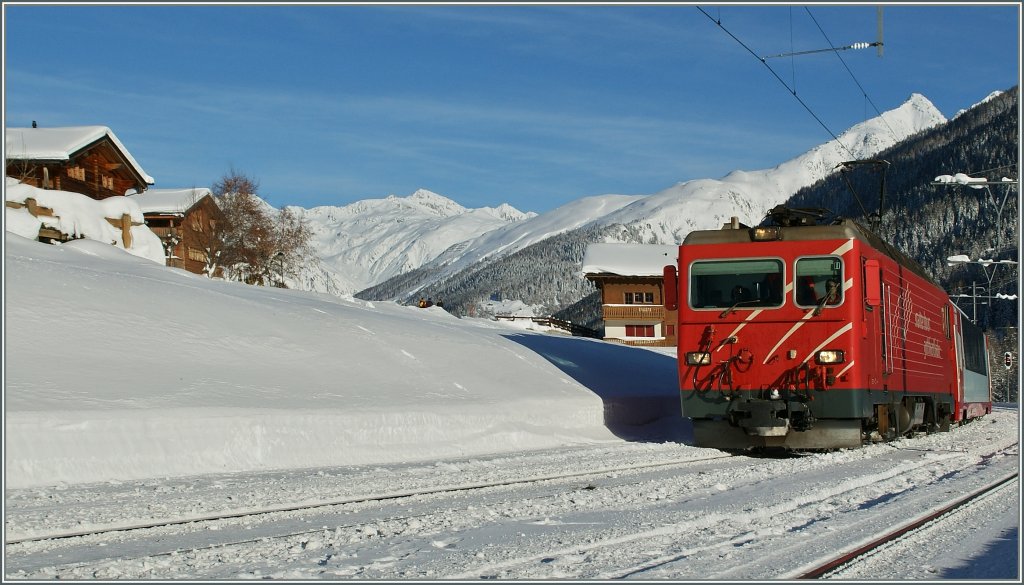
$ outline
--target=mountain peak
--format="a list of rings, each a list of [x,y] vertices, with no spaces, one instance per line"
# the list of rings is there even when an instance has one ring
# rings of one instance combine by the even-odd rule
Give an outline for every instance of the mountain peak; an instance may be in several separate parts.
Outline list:
[[[431,213],[443,217],[450,217],[466,213],[468,210],[456,202],[448,198],[426,189],[417,189],[412,195],[404,198],[408,202],[416,204]]]
[[[971,110],[996,98],[1004,93],[1003,91],[994,91],[987,96],[979,102],[973,105],[966,109],[962,109],[956,113],[953,117],[954,119],[957,118],[966,112]]]
[[[503,203],[496,208],[488,207],[481,208],[482,210],[508,222],[518,222],[538,215],[534,212],[523,212],[512,206],[507,203]]]

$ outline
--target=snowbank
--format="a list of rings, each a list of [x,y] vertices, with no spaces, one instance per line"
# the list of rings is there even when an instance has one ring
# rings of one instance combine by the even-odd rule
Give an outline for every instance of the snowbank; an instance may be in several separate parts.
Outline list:
[[[619,393],[631,392],[639,370],[659,379],[643,391],[661,400],[674,400],[674,359],[661,354],[584,339],[512,331],[490,321],[458,319],[439,308],[421,309],[212,280],[136,258],[110,245],[83,239],[53,247],[6,234],[6,486],[18,487],[227,472],[375,463],[393,463],[621,440],[608,427],[609,412],[623,408]],[[629,370],[616,374],[633,357]]]
[[[38,205],[53,210],[54,216],[34,216],[25,208],[16,209],[5,206],[5,230],[30,239],[35,239],[41,226],[51,227],[71,236],[92,239],[125,249],[120,229],[109,223],[106,218],[120,219],[124,214],[130,216],[132,223],[143,224],[130,227],[131,242],[126,251],[133,255],[161,264],[165,264],[165,253],[160,239],[144,223],[144,216],[137,203],[128,197],[120,196],[97,200],[82,194],[65,191],[42,189],[21,183],[16,179],[6,176],[5,201],[23,204],[29,199],[34,199]]]

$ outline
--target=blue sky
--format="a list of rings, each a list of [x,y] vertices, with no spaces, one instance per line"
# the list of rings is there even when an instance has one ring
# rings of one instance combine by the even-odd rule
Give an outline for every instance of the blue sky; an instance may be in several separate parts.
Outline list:
[[[160,188],[209,186],[232,167],[259,180],[261,195],[274,206],[344,205],[357,200],[430,189],[471,208],[509,203],[524,211],[543,212],[587,195],[654,193],[685,180],[722,177],[730,171],[772,168],[832,138],[764,65],[717,25],[715,19],[761,57],[876,41],[877,5],[699,5],[691,5],[623,6],[583,5],[47,5],[6,3],[4,7],[4,114],[6,127],[108,125]],[[884,5],[884,57],[873,49],[818,53],[766,61],[836,135],[859,121],[900,105],[914,92],[926,96],[949,118],[994,92],[1020,83],[1020,5],[1008,3],[984,5]]]

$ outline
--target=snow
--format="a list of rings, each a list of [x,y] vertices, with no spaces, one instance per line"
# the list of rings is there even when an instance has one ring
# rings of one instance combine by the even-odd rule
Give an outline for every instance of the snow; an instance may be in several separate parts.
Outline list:
[[[367,199],[342,207],[325,206],[307,210],[299,207],[288,207],[307,223],[313,234],[313,243],[326,273],[325,278],[313,279],[318,291],[338,290],[343,294],[351,294],[398,275],[420,267],[454,246],[511,223],[522,221],[536,214],[521,212],[505,204],[495,208],[468,209],[447,198],[421,188],[408,197],[389,196],[382,199]]]
[[[803,458],[763,460],[689,446],[692,431],[679,414],[675,360],[671,348],[644,349],[521,329],[521,324],[456,318],[435,307],[425,309],[213,280],[138,258],[114,246],[87,239],[47,246],[8,232],[5,237],[5,535],[10,539],[195,518],[184,525],[6,545],[6,579],[203,579],[277,578],[468,579],[779,579],[854,544],[881,526],[895,524],[1019,467],[1019,421],[1015,405],[953,432]],[[851,568],[853,578],[1018,577],[1019,513],[1014,485],[963,520],[894,550],[888,561]],[[509,483],[523,476],[537,478],[524,486]],[[199,522],[200,518],[225,514],[235,517]]]
[[[727,457],[715,450],[691,447],[691,429],[679,412],[674,349],[635,348],[539,330],[526,322],[456,318],[437,307],[424,309],[303,291],[253,287],[195,275],[163,265],[163,258],[145,252],[148,228],[138,234],[139,249],[114,246],[101,221],[108,213],[142,214],[132,197],[87,203],[71,194],[7,183],[7,201],[35,197],[84,238],[54,246],[30,240],[40,224],[9,208],[5,215],[5,475],[5,535],[8,540],[69,530],[85,531],[172,519],[264,511],[306,503],[334,503],[311,512],[294,510],[173,527],[6,545],[5,578],[38,579],[443,578],[735,580],[792,579],[799,569],[927,509],[1020,468],[1018,405],[1003,405],[981,420],[945,433],[856,449],[792,458]],[[838,576],[852,579],[1019,578],[1019,483],[1015,483],[943,525]],[[526,218],[505,210],[486,213],[503,226],[477,237],[489,240],[473,257],[593,220],[649,198],[605,195],[580,201],[559,214]],[[426,192],[387,202],[442,219],[471,215]],[[615,249],[602,259],[602,270],[623,263]],[[731,181],[762,181],[767,175],[733,174]],[[496,305],[519,314],[527,308],[505,300]],[[525,487],[505,485],[522,476],[537,478]],[[445,489],[492,485],[466,494]],[[382,493],[396,496],[387,501],[365,500]]]
[[[937,183],[965,185],[975,189],[981,189],[985,188],[985,184],[988,180],[984,178],[977,178],[971,177],[963,173],[957,173],[954,175],[942,175],[935,177],[934,181]]]
[[[499,258],[556,235],[587,226],[609,226],[617,223],[634,227],[646,243],[679,244],[691,230],[719,228],[734,216],[747,225],[757,225],[770,209],[801,189],[835,172],[838,163],[856,159],[868,159],[905,138],[946,121],[932,103],[919,94],[913,94],[899,107],[856,125],[834,139],[772,169],[733,172],[722,178],[690,180],[649,195],[605,194],[582,198],[541,214],[508,211],[509,207],[466,209],[441,195],[422,189],[409,196],[362,200],[344,207],[291,208],[308,221],[314,233],[324,275],[306,279],[316,291],[352,294],[402,273],[425,267],[413,290],[427,289],[431,284],[479,262]]]
[[[69,160],[71,155],[101,139],[106,136],[113,142],[131,165],[147,184],[154,184],[155,180],[147,174],[115,135],[111,129],[105,126],[76,126],[72,127],[42,128],[5,128],[5,157],[9,159],[24,160]]]
[[[140,194],[134,194],[129,196],[139,207],[143,213],[174,213],[183,214],[202,198],[206,196],[212,196],[211,190],[207,188],[195,188],[161,189],[151,188]]]
[[[750,171],[735,171],[720,179],[702,179],[684,182],[638,201],[602,218],[601,223],[637,224],[645,227],[644,238],[646,242],[653,238],[662,243],[681,243],[689,232],[698,229],[718,229],[735,216],[745,225],[757,225],[774,206],[782,203],[801,188],[812,184],[835,172],[838,165],[845,161],[871,158],[878,153],[912,135],[947,121],[929,100],[919,94],[913,94],[901,106],[853,126],[838,137],[774,168]]]
[[[662,276],[665,265],[677,265],[678,246],[604,243],[596,243],[588,246],[582,262],[582,273],[587,274],[609,274],[633,276]]]
[[[26,207],[18,209],[5,206],[5,230],[35,240],[41,226],[53,227],[70,236],[110,243],[124,250],[121,230],[108,222],[107,218],[119,220],[124,215],[129,215],[134,225],[130,229],[132,243],[126,251],[131,254],[161,264],[165,264],[165,255],[161,240],[145,225],[142,211],[133,198],[120,196],[97,200],[78,193],[37,188],[20,182],[16,179],[7,176],[5,188],[5,201],[23,204],[29,199],[34,199],[38,205],[53,210],[54,216],[33,216]]]
[[[8,488],[205,473],[404,461],[615,440],[605,426],[602,400],[530,348],[533,342],[495,322],[457,319],[438,307],[424,309],[218,281],[137,259],[112,246],[88,239],[53,247],[6,234],[6,480]]]
[[[957,118],[977,106],[986,103],[999,96],[1004,92],[1000,91],[994,91],[987,96],[979,102],[975,104],[970,108],[959,110],[953,117],[953,119]]]

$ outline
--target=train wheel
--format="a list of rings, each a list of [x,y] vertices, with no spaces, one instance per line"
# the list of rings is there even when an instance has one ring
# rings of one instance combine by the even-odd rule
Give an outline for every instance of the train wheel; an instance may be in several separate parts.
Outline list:
[[[882,403],[875,405],[875,417],[878,439],[885,442],[893,441],[896,437],[896,426],[898,419],[895,413],[895,409],[889,404]]]
[[[940,432],[940,418],[938,410],[933,401],[929,399],[924,399],[925,407],[924,422],[927,434],[931,434],[936,432]]]
[[[912,422],[910,412],[905,402],[901,402],[897,409],[897,414],[898,418],[897,425],[897,436],[912,436]]]

